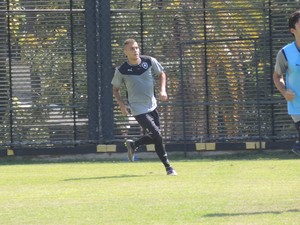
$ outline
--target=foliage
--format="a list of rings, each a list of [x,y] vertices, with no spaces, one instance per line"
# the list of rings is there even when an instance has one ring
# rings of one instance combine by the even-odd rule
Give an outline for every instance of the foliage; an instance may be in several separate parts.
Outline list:
[[[273,42],[280,47],[276,34],[271,32],[275,29],[282,30],[282,24],[276,24],[276,18],[273,13],[277,13],[277,8],[282,10],[281,14],[288,16],[296,3],[284,3],[276,1],[271,2],[262,0],[250,1],[182,1],[178,0],[160,1],[127,1],[126,3],[116,0],[112,2],[112,24],[120,24],[113,31],[113,61],[117,66],[123,60],[121,46],[122,40],[128,37],[133,37],[139,41],[143,53],[154,56],[162,63],[169,76],[168,85],[170,103],[161,105],[164,136],[170,141],[204,141],[230,141],[258,139],[273,135],[274,112],[272,110],[275,101],[282,100],[273,89],[272,75],[274,58],[277,51],[271,48]],[[290,7],[281,9],[280,4]],[[283,123],[282,129],[287,133],[292,132],[283,128]],[[277,106],[282,110],[283,105]],[[286,33],[284,37],[290,35]]]
[[[73,5],[68,1],[54,1],[42,2],[36,6],[33,1],[26,1],[12,0],[10,3],[10,13],[8,18],[10,26],[10,41],[12,46],[11,61],[12,67],[18,66],[29,70],[29,73],[22,76],[27,76],[31,84],[25,84],[24,91],[20,96],[14,96],[14,93],[21,93],[13,84],[12,91],[13,95],[12,104],[16,110],[13,112],[15,121],[18,125],[14,131],[15,139],[22,142],[35,142],[37,136],[45,142],[49,141],[49,135],[51,128],[43,125],[47,123],[53,123],[49,126],[55,125],[54,116],[57,123],[61,124],[61,119],[70,121],[73,117],[77,117],[80,111],[81,116],[86,116],[86,110],[79,109],[87,104],[87,76],[85,68],[86,63],[85,56],[85,34],[82,30],[83,23],[78,21],[84,18],[84,14],[76,12],[72,13],[65,8],[74,7],[83,8],[83,1],[72,1]],[[26,134],[26,125],[33,125],[31,135]],[[31,89],[31,94],[27,95],[28,89]],[[72,122],[68,125],[72,126]]]

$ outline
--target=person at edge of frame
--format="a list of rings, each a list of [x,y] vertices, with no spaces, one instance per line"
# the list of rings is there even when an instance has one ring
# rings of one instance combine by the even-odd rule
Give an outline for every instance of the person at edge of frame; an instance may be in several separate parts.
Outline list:
[[[291,149],[295,154],[300,155],[300,10],[297,10],[291,14],[288,21],[288,25],[290,33],[295,37],[293,42],[287,44],[278,51],[276,59],[275,67],[273,75],[273,80],[276,87],[285,99],[287,102],[287,109],[288,113],[291,117],[295,125],[296,129],[298,133],[298,139]]]
[[[175,176],[178,174],[170,164],[167,153],[164,146],[160,128],[160,119],[157,107],[157,100],[154,93],[155,76],[159,77],[160,84],[159,88],[159,97],[161,101],[167,101],[168,97],[166,90],[166,75],[161,64],[153,57],[144,55],[140,55],[140,51],[138,43],[133,39],[126,39],[124,43],[124,52],[128,60],[116,69],[111,83],[113,87],[113,94],[117,103],[121,110],[122,114],[127,116],[130,115],[129,110],[144,131],[144,135],[137,140],[125,139],[125,145],[127,148],[128,157],[129,161],[134,161],[135,152],[141,145],[154,144],[155,150],[156,153],[166,169],[167,175]],[[128,106],[121,99],[120,89],[124,82],[127,94]]]

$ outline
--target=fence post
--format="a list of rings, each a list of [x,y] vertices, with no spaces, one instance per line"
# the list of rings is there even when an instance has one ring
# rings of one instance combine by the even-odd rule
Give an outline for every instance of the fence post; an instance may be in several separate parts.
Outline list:
[[[113,138],[113,104],[111,82],[113,71],[111,60],[111,41],[110,18],[110,0],[86,0],[86,18],[87,52],[87,62],[88,84],[88,98],[89,120],[89,139],[98,143],[102,143]]]
[[[99,119],[98,114],[98,73],[97,64],[98,64],[96,47],[97,45],[97,37],[96,33],[97,29],[96,12],[96,5],[94,0],[85,0],[86,6],[85,10],[86,26],[86,36],[87,44],[86,42],[87,54],[87,75],[88,97],[88,118],[89,140],[93,141],[98,142],[98,133],[99,135],[98,123]]]
[[[110,0],[99,0],[98,8],[99,36],[98,48],[99,50],[99,89],[100,87],[99,96],[99,127],[100,133],[99,137],[102,142],[107,142],[113,138],[113,101],[111,81],[113,76],[114,71],[112,65],[111,33],[110,8]]]

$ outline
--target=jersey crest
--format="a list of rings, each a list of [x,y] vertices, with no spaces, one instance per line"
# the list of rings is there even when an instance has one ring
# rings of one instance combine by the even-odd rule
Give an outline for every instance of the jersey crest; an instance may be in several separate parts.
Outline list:
[[[141,63],[138,65],[131,65],[127,62],[123,63],[119,68],[120,73],[124,75],[137,75],[137,76],[141,75],[147,71],[151,66],[151,61],[150,57],[145,56],[141,56]]]

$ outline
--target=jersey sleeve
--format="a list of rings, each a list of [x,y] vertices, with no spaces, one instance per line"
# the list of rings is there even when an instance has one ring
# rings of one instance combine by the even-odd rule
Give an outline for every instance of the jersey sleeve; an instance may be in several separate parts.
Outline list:
[[[121,87],[121,86],[123,82],[122,75],[119,71],[119,69],[116,69],[112,80],[111,83],[112,85],[118,88]]]
[[[163,71],[164,69],[160,63],[155,58],[151,57],[152,69],[153,74],[157,75],[156,76],[160,75]]]
[[[278,53],[276,59],[275,67],[274,70],[275,72],[281,75],[284,75],[286,72],[288,66],[287,65],[287,61],[283,51],[283,49],[281,49]]]

